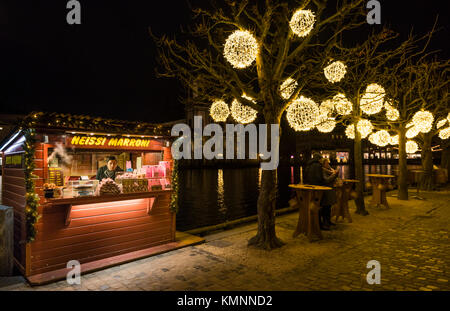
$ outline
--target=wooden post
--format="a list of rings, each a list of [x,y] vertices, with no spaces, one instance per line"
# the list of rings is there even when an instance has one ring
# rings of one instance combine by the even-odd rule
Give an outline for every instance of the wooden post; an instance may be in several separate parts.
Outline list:
[[[0,276],[11,276],[13,272],[13,244],[14,240],[13,233],[13,218],[14,220],[13,212],[13,208],[11,207],[0,205]]]

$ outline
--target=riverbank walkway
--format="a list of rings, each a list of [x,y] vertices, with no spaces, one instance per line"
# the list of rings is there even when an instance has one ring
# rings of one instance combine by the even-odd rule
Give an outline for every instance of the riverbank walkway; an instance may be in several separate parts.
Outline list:
[[[324,240],[311,243],[302,235],[294,239],[292,235],[299,215],[295,212],[277,217],[277,235],[287,244],[281,248],[269,252],[247,247],[247,241],[256,233],[256,222],[206,236],[206,243],[147,258],[82,276],[80,285],[70,285],[63,281],[31,288],[21,277],[9,278],[0,278],[0,290],[60,290],[64,291],[83,290],[99,291],[104,290],[144,290],[148,291],[171,290],[193,291],[198,290],[292,290],[296,291],[311,290],[369,290],[408,290],[417,291],[450,290],[450,242],[449,238],[450,224],[450,188],[439,192],[421,192],[422,200],[399,201],[395,197],[395,192],[388,193],[388,201],[391,209],[367,207],[370,215],[365,217],[355,214],[353,200],[350,208],[354,223],[338,223],[335,230],[324,232]],[[381,266],[381,284],[368,284],[366,277],[370,270],[366,266],[370,260],[377,260]]]

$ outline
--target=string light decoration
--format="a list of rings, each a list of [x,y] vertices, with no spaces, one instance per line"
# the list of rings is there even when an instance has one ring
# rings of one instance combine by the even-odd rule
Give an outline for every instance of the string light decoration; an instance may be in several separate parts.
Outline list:
[[[370,120],[364,119],[362,119],[358,121],[357,125],[357,129],[363,139],[367,137],[373,130],[373,126]]]
[[[384,130],[379,130],[374,134],[375,136],[375,144],[381,147],[387,146],[388,145],[390,141],[390,137],[391,137],[388,131]]]
[[[321,103],[319,109],[321,117],[322,116],[329,116],[333,113],[334,109],[334,101],[332,100],[326,100]]]
[[[355,128],[354,124],[351,124],[347,126],[345,132],[346,136],[350,139],[355,139]]]
[[[282,98],[284,99],[288,99],[291,97],[298,85],[297,81],[291,78],[287,78],[281,85],[280,88],[280,93]]]
[[[389,144],[392,145],[399,145],[399,135],[394,135],[396,136],[391,136],[390,139]]]
[[[448,113],[447,118],[448,122],[450,122],[450,111],[449,114]]]
[[[420,132],[414,125],[413,127],[409,128],[406,132],[406,138],[411,139],[417,136]]]
[[[293,101],[291,105],[288,107],[286,116],[289,123],[292,128],[297,131],[307,131],[315,127],[319,120],[319,108],[317,104],[312,100],[308,98],[302,96],[294,101]]]
[[[248,106],[243,105],[236,99],[234,99],[231,106],[231,114],[234,119],[238,122],[242,124],[247,124],[252,122],[256,119],[257,115],[257,111],[254,109]],[[255,100],[248,96],[244,94],[241,96],[243,97],[255,103],[256,103]]]
[[[210,108],[210,114],[214,121],[217,122],[225,122],[227,119],[230,113],[229,107],[228,106],[224,101],[218,100],[213,103]]]
[[[362,111],[367,114],[370,115],[378,113],[382,110],[385,96],[385,91],[383,87],[377,84],[371,84],[367,86],[367,87],[365,92],[360,100],[360,106]]]
[[[371,134],[370,134],[368,138],[369,142],[375,145],[377,145],[377,133],[373,133]]]
[[[335,119],[326,117],[325,115],[320,115],[318,124],[316,126],[319,132],[325,133],[329,133],[333,131],[336,125],[336,123]]]
[[[340,61],[336,61],[324,68],[324,74],[328,81],[332,83],[340,82],[344,77],[347,71],[346,68],[347,68],[345,64],[344,63]]]
[[[450,138],[450,127],[448,127],[439,131],[439,136],[442,140],[446,140],[446,139]]]
[[[410,154],[416,153],[417,152],[419,148],[417,143],[414,141],[410,140],[406,142],[406,152]]]
[[[259,50],[259,46],[255,37],[248,31],[236,30],[227,39],[225,43],[224,50],[224,56],[229,63],[234,67],[240,69],[246,68],[252,64],[256,59]]]
[[[290,27],[294,34],[300,37],[304,37],[308,35],[314,27],[315,19],[315,14],[310,10],[304,10],[298,9],[293,15],[290,21]]]
[[[439,121],[438,120],[436,127],[438,129],[442,127],[446,124],[448,120],[447,119],[443,119]]]
[[[399,111],[391,105],[390,104],[388,101],[385,102],[386,118],[391,121],[395,121],[399,119],[400,115]]]
[[[344,94],[340,93],[339,93],[333,97],[334,106],[336,110],[337,113],[341,115],[347,115],[351,113],[353,109],[353,107],[352,103],[348,100]]]
[[[424,133],[428,133],[432,128],[434,117],[432,113],[428,111],[423,111],[423,110],[415,113],[413,117],[412,122],[419,132]]]

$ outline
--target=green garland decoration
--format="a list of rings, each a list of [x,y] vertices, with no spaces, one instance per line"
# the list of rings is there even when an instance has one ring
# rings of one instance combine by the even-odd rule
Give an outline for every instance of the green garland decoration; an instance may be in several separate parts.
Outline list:
[[[172,189],[173,191],[171,196],[170,209],[173,213],[178,213],[179,203],[178,199],[179,191],[179,175],[178,177],[179,171],[178,160],[174,160],[174,164],[172,174]]]
[[[25,211],[26,215],[27,242],[31,242],[34,241],[37,232],[35,226],[36,223],[40,217],[38,213],[39,201],[40,200],[39,196],[35,191],[35,183],[34,179],[39,177],[35,175],[34,176],[33,172],[35,168],[35,163],[34,159],[35,155],[35,142],[36,144],[35,131],[32,129],[27,129],[22,131],[25,138],[23,146],[25,153],[24,157],[25,173],[26,199],[26,207]]]

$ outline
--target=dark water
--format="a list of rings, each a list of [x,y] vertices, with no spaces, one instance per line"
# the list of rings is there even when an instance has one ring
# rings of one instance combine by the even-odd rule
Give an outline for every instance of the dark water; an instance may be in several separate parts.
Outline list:
[[[249,216],[256,215],[257,211],[256,204],[260,186],[260,169],[256,167],[251,168],[199,169],[187,169],[180,171],[179,178],[180,182],[179,209],[177,216],[177,229],[182,231],[222,223],[227,221]],[[288,185],[294,183],[300,183],[302,167],[287,166],[278,168],[279,194],[276,208],[283,208],[288,207],[288,201],[293,195]],[[364,165],[365,173],[393,174],[396,167],[395,165]],[[348,165],[343,165],[339,167],[341,178],[354,178],[352,171]]]

